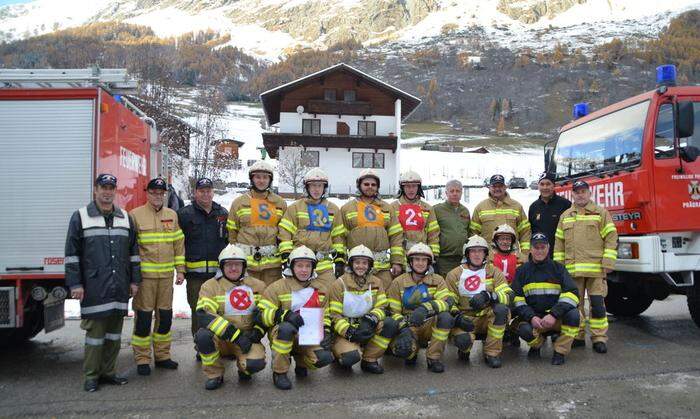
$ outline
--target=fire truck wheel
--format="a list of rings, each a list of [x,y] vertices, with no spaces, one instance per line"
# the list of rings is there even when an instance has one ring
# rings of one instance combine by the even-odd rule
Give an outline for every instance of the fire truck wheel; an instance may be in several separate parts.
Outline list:
[[[688,290],[687,299],[688,308],[690,312],[692,319],[699,328],[700,326],[700,272],[695,272],[695,276],[696,280],[694,286]]]
[[[613,315],[625,317],[637,316],[646,310],[652,303],[654,298],[638,289],[634,294],[622,283],[608,282],[608,294],[605,301],[607,311]]]

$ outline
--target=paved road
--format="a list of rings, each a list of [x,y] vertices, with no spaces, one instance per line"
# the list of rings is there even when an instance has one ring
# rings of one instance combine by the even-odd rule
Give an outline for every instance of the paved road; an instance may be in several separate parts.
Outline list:
[[[399,360],[387,358],[385,375],[368,377],[357,369],[350,373],[331,367],[313,373],[304,381],[295,381],[293,391],[278,391],[272,385],[269,367],[248,384],[238,384],[232,363],[227,371],[225,386],[211,393],[203,389],[204,379],[196,362],[189,334],[188,320],[177,320],[174,324],[174,358],[181,363],[178,371],[156,371],[149,377],[137,377],[130,349],[126,345],[131,329],[130,320],[125,327],[123,348],[119,360],[119,368],[131,381],[126,387],[104,387],[95,394],[82,392],[81,365],[83,335],[77,321],[69,321],[65,329],[46,335],[42,334],[24,347],[0,349],[0,417],[32,416],[169,417],[277,417],[284,415],[295,417],[357,417],[361,416],[452,417],[471,415],[482,417],[617,417],[698,417],[700,405],[700,331],[690,319],[683,296],[673,296],[663,302],[657,302],[641,317],[630,319],[611,319],[609,353],[605,355],[594,354],[590,348],[574,350],[563,367],[550,366],[551,346],[546,347],[542,359],[528,360],[526,347],[505,349],[503,369],[492,370],[483,365],[480,347],[474,348],[470,367],[457,363],[454,347],[449,349],[444,358],[448,370],[443,374],[428,373],[422,357],[417,367],[407,370]]]

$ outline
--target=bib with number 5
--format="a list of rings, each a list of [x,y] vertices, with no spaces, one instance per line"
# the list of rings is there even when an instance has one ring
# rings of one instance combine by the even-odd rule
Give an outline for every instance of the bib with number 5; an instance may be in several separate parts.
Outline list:
[[[252,226],[263,226],[276,227],[278,224],[278,217],[276,213],[276,206],[271,202],[263,199],[251,198],[251,218],[250,222]]]
[[[358,219],[358,227],[384,227],[384,219],[381,207],[372,204],[368,204],[359,200],[357,205]]]
[[[399,220],[405,231],[423,231],[425,227],[425,221],[421,207],[415,204],[401,204],[399,207]]]

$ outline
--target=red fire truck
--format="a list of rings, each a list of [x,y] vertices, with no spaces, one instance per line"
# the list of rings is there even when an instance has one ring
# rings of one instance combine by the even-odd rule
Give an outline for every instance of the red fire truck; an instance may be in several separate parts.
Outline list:
[[[3,198],[0,209],[0,342],[29,339],[42,330],[51,331],[63,326],[65,297],[63,256],[68,222],[72,213],[92,199],[93,180],[98,173],[111,173],[118,177],[118,206],[129,210],[145,202],[145,187],[149,179],[158,175],[167,177],[167,151],[160,143],[154,121],[119,94],[134,90],[137,84],[119,69],[35,70],[0,70],[0,194]]]
[[[556,175],[558,192],[570,198],[572,181],[583,178],[590,184],[593,201],[611,211],[619,234],[618,258],[615,270],[608,278],[609,291],[606,301],[608,311],[614,315],[630,316],[642,313],[656,300],[662,300],[674,293],[686,295],[689,309],[694,322],[700,327],[700,163],[700,86],[675,86],[675,66],[662,66],[656,69],[658,88],[588,114],[586,104],[575,104],[573,121],[562,128],[555,146],[545,148],[545,167]]]

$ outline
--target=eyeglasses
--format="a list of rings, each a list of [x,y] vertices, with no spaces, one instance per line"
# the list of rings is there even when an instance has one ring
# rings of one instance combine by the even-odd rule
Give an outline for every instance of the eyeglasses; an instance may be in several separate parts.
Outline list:
[[[362,185],[368,187],[376,187],[377,185],[377,183],[373,183],[363,182]]]

